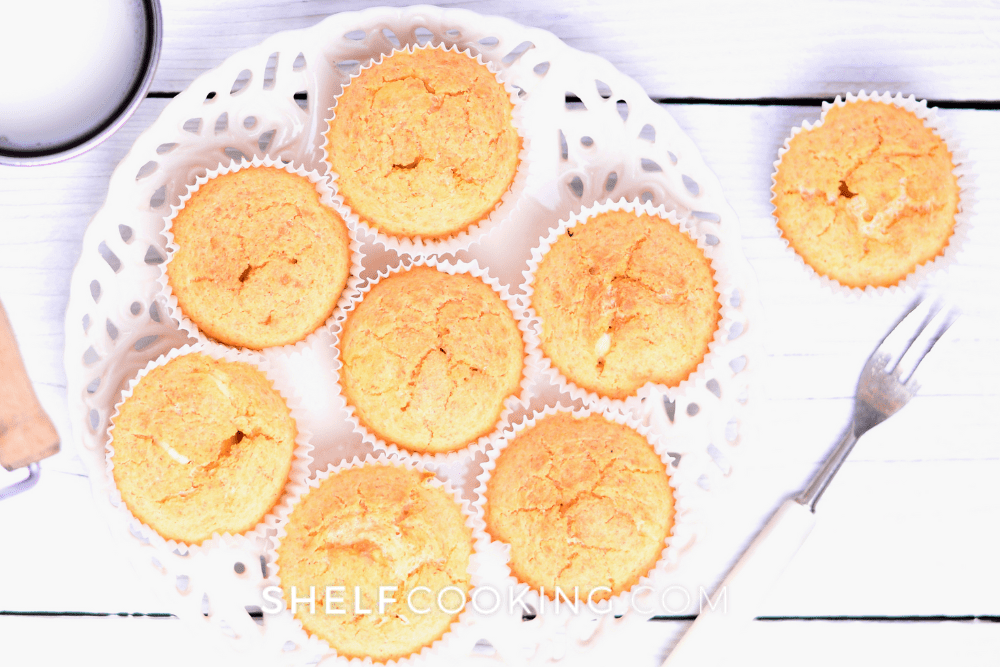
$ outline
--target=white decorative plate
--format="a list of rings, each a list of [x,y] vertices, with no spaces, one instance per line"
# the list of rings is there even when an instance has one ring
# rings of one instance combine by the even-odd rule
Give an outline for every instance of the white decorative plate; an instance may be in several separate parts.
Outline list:
[[[593,203],[639,198],[662,206],[688,221],[703,244],[711,247],[723,274],[725,313],[722,332],[698,377],[666,407],[656,393],[645,400],[640,414],[679,456],[677,479],[691,488],[678,532],[677,560],[656,583],[688,591],[656,614],[695,614],[701,589],[711,590],[734,555],[711,549],[711,534],[726,524],[728,476],[738,475],[756,395],[752,379],[763,356],[755,336],[760,320],[753,276],[741,252],[739,224],[716,179],[677,124],[632,81],[601,58],[572,49],[548,32],[463,10],[411,7],[398,9],[380,8],[335,15],[308,29],[280,33],[234,55],[196,80],[170,103],[113,172],[107,200],[86,231],[81,259],[73,274],[66,327],[66,360],[71,414],[96,499],[121,547],[163,595],[165,608],[189,620],[203,642],[229,642],[246,663],[278,665],[336,660],[317,642],[306,637],[287,613],[259,615],[266,580],[263,541],[239,537],[218,539],[183,556],[144,540],[113,506],[113,485],[106,475],[105,450],[107,422],[124,386],[150,360],[190,340],[167,315],[156,284],[167,250],[162,221],[196,177],[232,159],[271,156],[323,171],[321,145],[328,105],[359,65],[399,44],[443,43],[478,53],[520,91],[530,172],[527,186],[512,217],[458,258],[477,261],[516,293],[533,247],[561,219]],[[540,662],[561,656],[569,663],[608,661],[622,652],[615,640],[626,624],[645,623],[651,614],[632,611],[621,618],[595,617],[478,618],[420,660],[471,658],[495,652],[502,658]],[[330,375],[334,357],[325,331],[293,354],[268,352],[269,362],[296,387],[308,414],[303,427],[313,433],[313,470],[371,450],[352,429]],[[481,455],[439,467],[438,472],[472,499],[475,478],[485,457]],[[361,237],[366,280],[397,261],[397,254]],[[539,380],[534,393],[555,400],[554,389]]]

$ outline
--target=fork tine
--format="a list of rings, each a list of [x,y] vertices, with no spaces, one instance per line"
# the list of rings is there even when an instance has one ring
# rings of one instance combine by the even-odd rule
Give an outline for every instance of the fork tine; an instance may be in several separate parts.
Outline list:
[[[888,361],[885,368],[886,372],[893,372],[899,361],[925,327],[930,318],[933,304],[928,300],[918,297],[910,306],[906,313],[897,321],[876,349],[876,352],[888,355]]]
[[[913,376],[918,366],[934,346],[953,324],[957,317],[957,312],[952,308],[939,307],[927,320],[925,325],[898,362],[896,368],[899,374],[900,381],[908,383],[913,381]]]

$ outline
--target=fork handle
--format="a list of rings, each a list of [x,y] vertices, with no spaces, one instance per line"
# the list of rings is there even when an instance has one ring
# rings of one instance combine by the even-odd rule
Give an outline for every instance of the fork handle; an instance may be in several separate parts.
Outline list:
[[[741,557],[665,661],[662,667],[712,667],[725,664],[739,664],[728,659],[731,650],[738,647],[740,634],[747,631],[771,588],[812,530],[816,517],[809,508],[793,499],[788,499],[779,508]]]
[[[855,422],[853,421],[838,444],[826,459],[807,487],[795,498],[799,503],[807,507],[814,512],[818,501],[852,450],[858,438],[855,434]]]

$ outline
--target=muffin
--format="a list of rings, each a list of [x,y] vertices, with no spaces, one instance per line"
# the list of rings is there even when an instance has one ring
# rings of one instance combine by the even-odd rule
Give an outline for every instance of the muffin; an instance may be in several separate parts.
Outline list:
[[[335,472],[301,498],[292,511],[277,550],[278,573],[286,601],[291,601],[293,585],[297,599],[307,596],[311,586],[317,594],[315,613],[310,613],[308,603],[296,605],[295,615],[307,632],[326,641],[341,656],[384,662],[410,656],[440,638],[457,618],[468,594],[471,583],[468,571],[473,545],[472,534],[458,503],[439,486],[432,485],[432,474],[394,465],[367,465]],[[393,591],[384,590],[383,597],[395,599],[379,608],[379,587],[396,587]],[[333,594],[340,603],[323,598],[328,586],[344,587]],[[327,613],[327,603],[330,608],[344,613]],[[367,614],[356,614],[354,609],[371,611]]]
[[[351,267],[350,239],[347,226],[334,209],[322,203],[315,185],[306,177],[274,167],[261,166],[241,169],[212,178],[198,188],[175,217],[170,228],[176,248],[164,270],[178,307],[204,334],[224,344],[256,349],[298,342],[322,325],[331,315],[347,283]]]
[[[414,452],[433,454],[461,449],[494,430],[508,398],[518,394],[524,366],[524,342],[512,311],[496,292],[482,280],[466,273],[449,274],[428,266],[417,266],[378,281],[346,317],[338,345],[341,363],[340,380],[344,396],[363,426],[382,440]]]
[[[581,418],[565,411],[545,416],[515,436],[500,453],[485,489],[484,521],[492,538],[510,545],[510,566],[513,576],[554,600],[555,585],[570,595],[578,586],[580,599],[602,600],[627,590],[652,569],[660,557],[673,526],[673,495],[665,465],[644,436],[627,426],[595,413]]]
[[[167,540],[198,545],[215,533],[241,534],[253,529],[272,509],[283,493],[292,466],[297,429],[287,404],[261,371],[250,364],[217,360],[200,353],[180,355],[153,369],[140,379],[112,419],[110,460],[115,484],[130,513]]]
[[[327,159],[337,178],[337,188],[346,205],[368,226],[389,236],[441,239],[458,234],[491,214],[511,185],[518,167],[521,140],[513,124],[511,96],[488,68],[465,53],[434,48],[420,48],[392,53],[364,70],[347,85],[336,101],[326,138]]]
[[[777,224],[792,248],[818,273],[849,287],[894,286],[919,266],[943,253],[952,235],[959,203],[959,188],[950,151],[944,141],[914,113],[892,103],[862,100],[830,106],[819,124],[792,136],[778,163],[772,190]]]
[[[648,382],[674,387],[691,375],[705,356],[720,321],[720,306],[710,261],[689,235],[667,218],[626,210],[610,210],[589,215],[580,223],[568,227],[541,258],[530,280],[531,305],[540,320],[540,340],[543,353],[566,379],[580,387],[609,399],[625,399]]]

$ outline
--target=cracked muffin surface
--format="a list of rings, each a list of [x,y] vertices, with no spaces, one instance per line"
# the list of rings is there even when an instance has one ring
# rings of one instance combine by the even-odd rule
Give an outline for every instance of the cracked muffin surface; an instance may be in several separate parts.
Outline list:
[[[710,261],[689,235],[664,218],[614,209],[590,217],[563,232],[540,261],[534,276],[531,304],[541,321],[541,350],[568,380],[587,390],[616,400],[635,394],[647,381],[674,387],[693,373],[708,351],[720,318],[720,306]]]
[[[427,266],[417,266],[379,281],[347,316],[338,344],[341,362],[340,381],[346,401],[353,406],[362,425],[380,438],[411,451],[425,453],[448,452],[463,448],[495,429],[507,398],[518,394],[524,366],[524,343],[513,313],[497,293],[480,279],[466,273],[449,274]]]
[[[457,502],[439,486],[431,485],[432,474],[394,465],[367,465],[335,472],[301,498],[291,513],[277,552],[278,575],[289,609],[294,585],[297,598],[307,597],[310,587],[316,587],[315,613],[310,613],[308,604],[297,603],[295,613],[306,631],[323,639],[341,656],[385,662],[415,654],[441,637],[460,614],[449,611],[459,609],[472,584],[468,568],[473,548],[472,533]],[[326,611],[329,598],[322,594],[329,587],[343,587],[332,592],[331,612]],[[380,586],[391,602],[380,604]]]
[[[919,266],[943,253],[953,232],[960,193],[951,154],[943,140],[916,115],[894,104],[874,101],[859,101],[831,107],[819,126],[795,134],[774,175],[773,199],[777,224],[793,249],[818,273],[849,287],[890,286],[898,283]]]
[[[364,70],[347,85],[337,100],[326,136],[328,160],[337,177],[337,186],[347,205],[368,225],[388,235],[405,237],[444,238],[461,232],[489,215],[512,184],[518,166],[521,140],[512,122],[511,96],[488,69],[467,54],[433,48],[397,52]]]
[[[484,521],[491,537],[510,545],[510,567],[514,577],[553,598],[555,585],[572,598],[574,587],[579,587],[580,600],[603,600],[628,589],[657,564],[673,526],[673,495],[665,465],[645,437],[626,425],[613,422],[596,413],[583,418],[564,411],[543,417],[515,437],[499,455],[485,491]]]
[[[254,528],[279,500],[288,479],[295,450],[296,426],[285,401],[259,369],[246,363],[221,361],[199,353],[182,355],[154,368],[138,382],[112,421],[111,442],[114,481],[127,507],[135,517],[166,539],[196,545],[217,533],[241,534]]]
[[[349,278],[351,265],[350,242],[347,226],[334,209],[323,204],[314,184],[308,178],[273,167],[252,167],[213,178],[197,189],[172,221],[171,229],[177,249],[166,266],[167,279],[180,309],[204,334],[224,344],[256,349],[299,342],[329,319]]]

